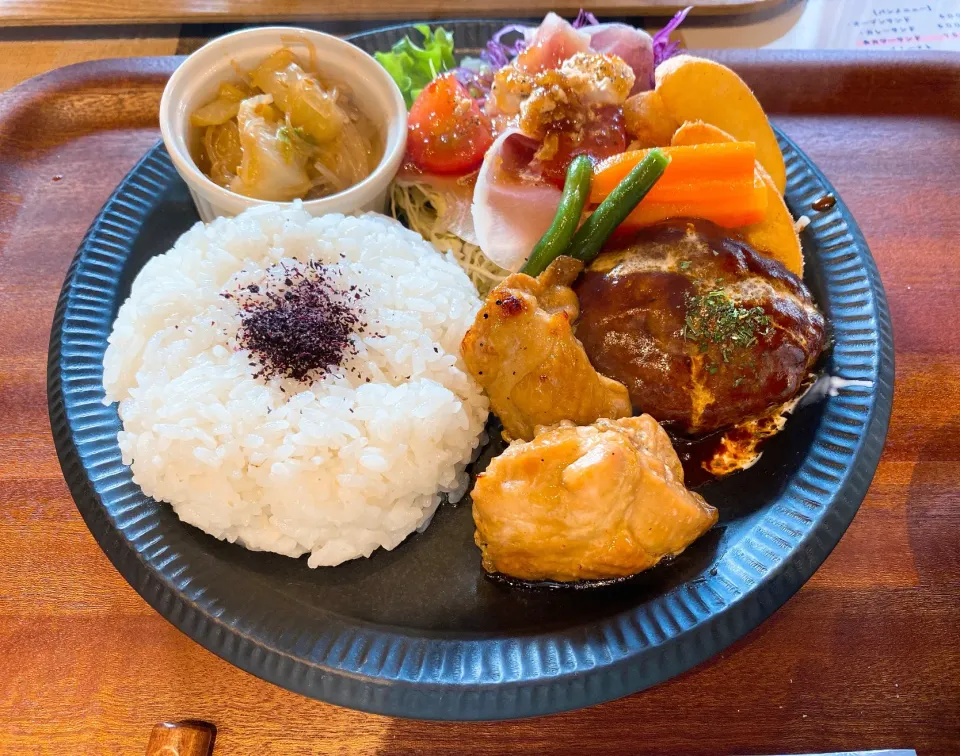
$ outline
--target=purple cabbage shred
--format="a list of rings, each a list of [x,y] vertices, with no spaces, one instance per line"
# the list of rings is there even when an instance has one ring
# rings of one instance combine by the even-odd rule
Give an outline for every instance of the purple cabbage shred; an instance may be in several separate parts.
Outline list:
[[[595,15],[581,8],[576,19],[572,22],[572,26],[576,29],[579,29],[588,26],[598,25],[599,23]]]
[[[670,41],[670,35],[684,20],[692,9],[691,5],[677,13],[664,27],[654,34],[652,39],[653,45],[654,67],[676,54],[679,50],[679,43]]]
[[[527,47],[525,39],[527,33],[532,31],[531,27],[515,24],[505,26],[493,35],[492,39],[488,42],[485,49],[480,54],[480,58],[496,70],[505,66],[517,55]],[[518,33],[521,37],[511,44],[506,44],[502,40],[508,33]]]
[[[528,32],[533,30],[533,28],[524,25],[514,24],[506,25],[493,35],[493,40],[502,45],[502,39],[505,35],[511,32],[516,32],[524,36]],[[522,40],[519,47],[515,50],[518,54],[526,45]],[[512,49],[508,47],[507,49]]]
[[[465,86],[472,97],[482,106],[490,92],[492,86],[493,72],[489,67],[480,72],[461,66],[454,69],[452,72],[456,79]]]

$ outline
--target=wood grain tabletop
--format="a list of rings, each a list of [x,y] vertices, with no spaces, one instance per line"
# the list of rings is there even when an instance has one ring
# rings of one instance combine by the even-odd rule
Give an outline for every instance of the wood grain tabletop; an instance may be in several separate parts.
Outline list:
[[[382,0],[326,0],[320,3],[309,0],[276,0],[266,3],[261,0],[154,0],[148,2],[131,2],[127,0],[0,0],[0,26],[28,26],[98,24],[222,22],[229,21],[258,22],[267,21],[300,22],[324,19],[388,19],[540,16],[551,10],[563,15],[576,16],[581,6],[581,0],[531,0],[519,7],[514,0],[406,0],[401,7]],[[736,14],[769,10],[784,4],[785,0],[603,0],[589,5],[593,13],[607,15],[671,15],[684,6],[692,5],[702,14]]]
[[[812,157],[836,186],[862,227],[881,271],[893,317],[896,351],[896,392],[888,441],[872,487],[848,532],[823,566],[799,592],[756,631],[690,672],[641,694],[589,709],[535,720],[469,724],[417,722],[364,714],[303,698],[248,675],[195,644],[156,614],[116,572],[86,529],[66,488],[51,441],[45,393],[46,355],[52,316],[63,277],[87,226],[114,187],[157,137],[156,118],[161,87],[178,61],[164,58],[86,63],[46,74],[0,96],[0,451],[0,754],[143,754],[157,722],[203,719],[217,726],[215,756],[242,754],[518,753],[761,754],[909,747],[926,756],[960,754],[960,294],[960,121],[960,63],[956,57],[738,52],[725,57],[753,85],[772,118]]]
[[[160,56],[177,54],[181,42],[180,27],[135,25],[92,29],[0,29],[0,93],[28,79],[54,69],[77,63],[108,58]]]

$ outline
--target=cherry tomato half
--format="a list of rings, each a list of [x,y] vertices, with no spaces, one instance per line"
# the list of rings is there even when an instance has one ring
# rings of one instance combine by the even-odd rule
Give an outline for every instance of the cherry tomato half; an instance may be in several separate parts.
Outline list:
[[[435,79],[421,91],[409,112],[407,152],[410,160],[425,172],[440,174],[466,174],[478,168],[493,140],[491,122],[464,86],[451,74],[446,74]]]

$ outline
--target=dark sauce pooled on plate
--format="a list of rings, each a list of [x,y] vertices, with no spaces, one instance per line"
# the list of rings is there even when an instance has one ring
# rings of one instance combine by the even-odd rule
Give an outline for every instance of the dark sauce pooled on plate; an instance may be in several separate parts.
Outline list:
[[[705,466],[711,462],[720,450],[725,435],[721,432],[715,432],[696,438],[687,438],[671,434],[671,441],[683,467],[685,485],[691,489],[716,479],[716,476],[710,473]]]
[[[786,422],[785,413],[790,404],[772,410],[768,415],[748,420],[724,430],[691,438],[671,434],[671,441],[683,467],[685,486],[692,488],[749,468],[758,461],[765,441],[782,430]]]
[[[836,198],[831,194],[826,194],[814,201],[811,206],[815,211],[822,212],[828,210],[834,207],[836,203]]]

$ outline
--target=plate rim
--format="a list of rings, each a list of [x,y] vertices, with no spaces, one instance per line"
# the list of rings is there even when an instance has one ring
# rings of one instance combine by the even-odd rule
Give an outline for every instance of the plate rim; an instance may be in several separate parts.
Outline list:
[[[554,674],[544,674],[507,681],[465,681],[448,673],[435,680],[387,679],[301,658],[267,644],[211,612],[154,568],[108,515],[95,481],[84,464],[76,431],[72,426],[65,388],[71,390],[70,366],[64,367],[63,353],[65,329],[77,324],[77,275],[103,237],[104,219],[110,214],[128,221],[133,244],[137,219],[149,210],[149,188],[171,178],[162,161],[169,161],[160,142],[148,151],[114,191],[86,233],[67,272],[51,330],[47,380],[50,421],[59,460],[78,510],[101,548],[123,577],[157,612],[198,643],[250,673],[304,695],[374,713],[436,720],[501,719],[549,714],[604,702],[650,687],[699,664],[755,628],[794,594],[830,554],[858,510],[875,472],[888,428],[892,406],[894,357],[890,317],[880,276],[863,234],[833,186],[797,146],[777,128],[778,135],[790,149],[793,171],[805,169],[810,184],[835,194],[838,202],[829,213],[850,239],[837,242],[838,250],[854,250],[857,264],[867,281],[877,337],[875,386],[861,439],[831,497],[784,558],[755,580],[746,574],[742,582],[756,584],[687,626],[652,643],[638,642],[657,632],[638,623],[623,642],[628,647],[622,658]],[[427,648],[440,645],[440,654],[449,654],[453,646],[494,643],[503,663],[509,661],[502,646],[513,640],[523,654],[557,653],[557,636],[570,635],[570,631],[550,632],[518,640],[514,634],[503,640],[422,640]],[[656,605],[673,595],[678,611],[699,612],[691,597],[677,597],[685,583],[647,603]],[[351,39],[405,33],[411,25],[401,24],[352,35]],[[408,646],[422,636],[367,630],[355,635],[385,636]],[[438,25],[480,29],[500,21],[447,22]],[[485,662],[483,653],[468,660]],[[584,637],[593,646],[599,639]]]

